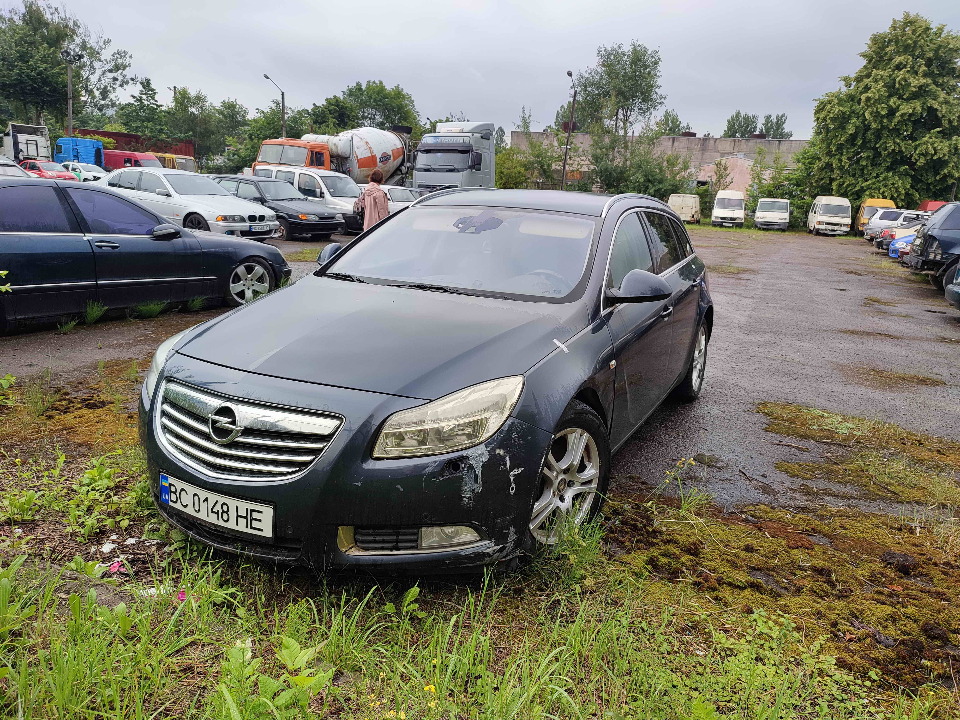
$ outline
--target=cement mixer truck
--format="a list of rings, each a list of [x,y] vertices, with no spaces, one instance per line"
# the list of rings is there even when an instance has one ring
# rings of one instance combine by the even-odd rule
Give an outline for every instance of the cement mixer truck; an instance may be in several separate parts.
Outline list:
[[[372,170],[379,168],[388,184],[397,182],[407,171],[408,140],[411,128],[398,126],[391,130],[383,130],[367,127],[344,131],[336,135],[306,134],[299,140],[290,138],[265,140],[261,145],[257,160],[253,166],[254,170],[261,165],[286,165],[318,168],[342,173],[351,177],[356,183],[367,183]]]

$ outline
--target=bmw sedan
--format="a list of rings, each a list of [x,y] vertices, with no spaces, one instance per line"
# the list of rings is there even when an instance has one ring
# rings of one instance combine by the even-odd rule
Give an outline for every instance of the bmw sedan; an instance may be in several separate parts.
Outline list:
[[[396,571],[455,571],[504,561],[555,541],[564,524],[585,522],[598,511],[607,490],[612,455],[670,393],[694,401],[702,390],[714,315],[705,270],[679,218],[663,202],[641,195],[602,196],[550,191],[462,189],[433,193],[383,221],[345,248],[326,246],[316,271],[287,289],[166,340],[156,353],[141,393],[140,424],[155,502],[166,520],[208,545],[275,561]]]
[[[97,182],[108,186],[144,205],[170,222],[191,230],[211,231],[224,234],[261,239],[273,236],[279,227],[275,213],[259,205],[233,196],[210,177],[184,171],[157,167],[116,170]]]
[[[0,269],[7,270],[12,292],[0,294],[0,330],[29,321],[81,315],[89,302],[98,302],[110,309],[130,307],[149,302],[181,303],[196,298],[221,299],[238,306],[272,290],[290,275],[290,268],[277,248],[252,241],[208,233],[196,233],[174,226],[151,211],[106,188],[91,183],[0,177]]]

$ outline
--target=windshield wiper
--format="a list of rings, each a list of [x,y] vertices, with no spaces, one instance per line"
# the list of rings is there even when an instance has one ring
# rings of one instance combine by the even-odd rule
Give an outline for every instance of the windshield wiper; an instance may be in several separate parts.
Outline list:
[[[360,283],[367,283],[367,281],[357,276],[349,274],[334,272],[326,272],[323,276],[335,279]]]
[[[392,287],[397,287],[414,289],[453,294],[463,294],[459,291],[449,287],[429,284],[425,283],[388,283]]]

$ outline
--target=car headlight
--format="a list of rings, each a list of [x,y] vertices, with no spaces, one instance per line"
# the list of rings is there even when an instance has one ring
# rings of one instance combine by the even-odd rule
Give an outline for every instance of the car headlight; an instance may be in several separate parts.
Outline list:
[[[335,220],[338,221],[342,222],[344,221],[344,217],[342,213],[339,213],[335,215]]]
[[[244,216],[238,215],[218,215],[216,219],[217,222],[222,222],[239,223],[246,222]]]
[[[498,431],[514,408],[523,388],[523,376],[512,376],[486,382],[463,389],[421,406],[398,412],[389,417],[381,430],[373,452],[373,458],[393,458],[426,456],[446,453],[474,446],[488,439]]]
[[[161,343],[155,353],[150,366],[147,372],[144,382],[148,403],[151,403],[157,381],[162,370],[175,345],[190,329],[188,329],[173,336]]]
[[[319,220],[319,216],[314,214],[302,214],[302,213],[298,215],[299,219],[309,221],[315,221]]]

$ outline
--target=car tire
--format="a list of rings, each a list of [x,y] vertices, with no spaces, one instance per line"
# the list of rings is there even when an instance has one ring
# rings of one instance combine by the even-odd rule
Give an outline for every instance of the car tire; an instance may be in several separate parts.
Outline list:
[[[277,240],[285,241],[291,239],[289,223],[285,220],[280,219],[278,220],[279,226],[278,231],[276,237]]]
[[[558,538],[556,522],[568,516],[575,524],[580,525],[594,518],[601,508],[608,487],[611,450],[607,430],[602,420],[594,409],[575,399],[568,405],[554,431],[553,437],[545,452],[534,496],[531,502],[527,536],[528,545],[532,548],[555,544]]]
[[[957,267],[957,263],[953,263],[948,266],[945,266],[939,273],[929,275],[931,285],[932,284],[938,291],[945,293],[945,279],[954,277]]]
[[[186,216],[183,221],[183,226],[188,229],[193,230],[209,231],[209,223],[201,216],[195,213]]]
[[[705,323],[701,323],[697,331],[694,342],[694,346],[687,371],[679,385],[674,390],[675,397],[683,402],[692,402],[698,399],[702,391],[708,354],[709,334]]]
[[[257,258],[247,258],[233,267],[228,278],[225,300],[228,305],[236,307],[246,304],[273,290],[275,286],[275,281],[270,269],[264,261]]]

